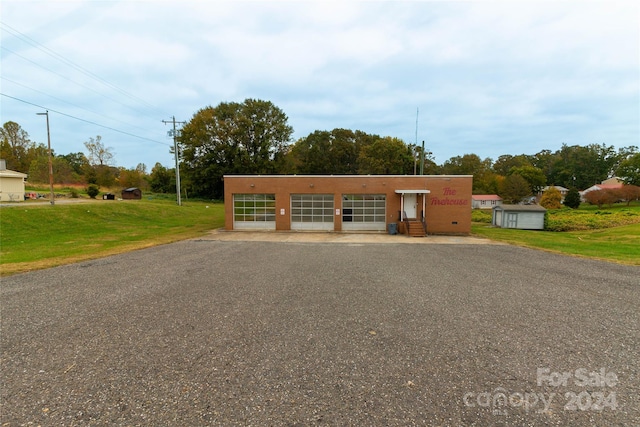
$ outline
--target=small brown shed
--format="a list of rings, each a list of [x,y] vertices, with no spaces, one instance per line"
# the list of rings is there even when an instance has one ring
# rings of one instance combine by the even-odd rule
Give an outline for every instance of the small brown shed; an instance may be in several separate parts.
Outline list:
[[[122,199],[127,200],[125,199],[134,200],[138,200],[142,198],[142,192],[139,188],[131,187],[133,188],[129,188],[122,190]]]

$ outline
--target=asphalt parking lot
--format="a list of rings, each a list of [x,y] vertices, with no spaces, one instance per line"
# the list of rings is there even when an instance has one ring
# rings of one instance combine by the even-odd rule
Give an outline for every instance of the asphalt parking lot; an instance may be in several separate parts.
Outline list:
[[[272,241],[261,234],[223,234],[1,279],[1,426],[52,425],[259,426],[278,425],[429,426],[511,425],[640,426],[640,269],[462,238],[377,241],[366,238],[313,239],[299,235]]]

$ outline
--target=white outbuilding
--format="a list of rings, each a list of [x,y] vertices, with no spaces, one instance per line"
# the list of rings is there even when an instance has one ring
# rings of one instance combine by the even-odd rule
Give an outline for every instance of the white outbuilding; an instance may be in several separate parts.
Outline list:
[[[0,202],[11,202],[24,201],[25,189],[25,180],[27,176],[26,174],[19,172],[0,168]]]
[[[506,228],[526,229],[535,230],[544,230],[544,221],[546,210],[544,207],[537,205],[501,205],[493,208],[492,224],[497,227]]]

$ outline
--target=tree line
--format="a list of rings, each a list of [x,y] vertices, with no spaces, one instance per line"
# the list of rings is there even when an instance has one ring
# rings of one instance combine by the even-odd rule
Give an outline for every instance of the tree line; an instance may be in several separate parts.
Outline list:
[[[177,135],[182,187],[190,196],[214,199],[223,198],[223,176],[227,174],[374,174],[412,175],[420,172],[421,147],[407,143],[393,136],[382,136],[350,129],[317,130],[292,142],[293,130],[285,113],[269,101],[247,99],[242,102],[224,102],[199,109]],[[429,151],[424,153],[424,174],[473,175],[473,194],[498,194],[508,201],[518,201],[527,196],[536,194],[548,184],[570,188],[585,189],[612,176],[620,176],[627,184],[640,185],[640,154],[635,146],[616,148],[603,144],[571,145],[563,144],[557,151],[543,150],[534,154],[504,154],[495,159],[481,157],[472,153],[455,156],[437,165]],[[119,186],[123,188],[133,186],[148,188],[156,192],[175,192],[175,170],[157,163],[148,174],[143,163],[132,169],[117,168],[113,164],[112,150],[104,146],[99,136],[85,141],[86,152],[54,156],[54,175],[57,182],[93,183],[107,187]],[[7,160],[7,167],[29,174],[29,181],[45,182],[47,151],[43,144],[34,144],[16,122],[7,122],[2,129],[1,157]]]

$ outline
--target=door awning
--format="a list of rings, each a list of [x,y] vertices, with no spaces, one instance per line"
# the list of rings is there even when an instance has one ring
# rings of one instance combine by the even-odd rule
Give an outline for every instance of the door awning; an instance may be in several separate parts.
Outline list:
[[[429,190],[423,189],[413,189],[409,190],[395,190],[395,193],[398,194],[429,194],[430,192]]]

